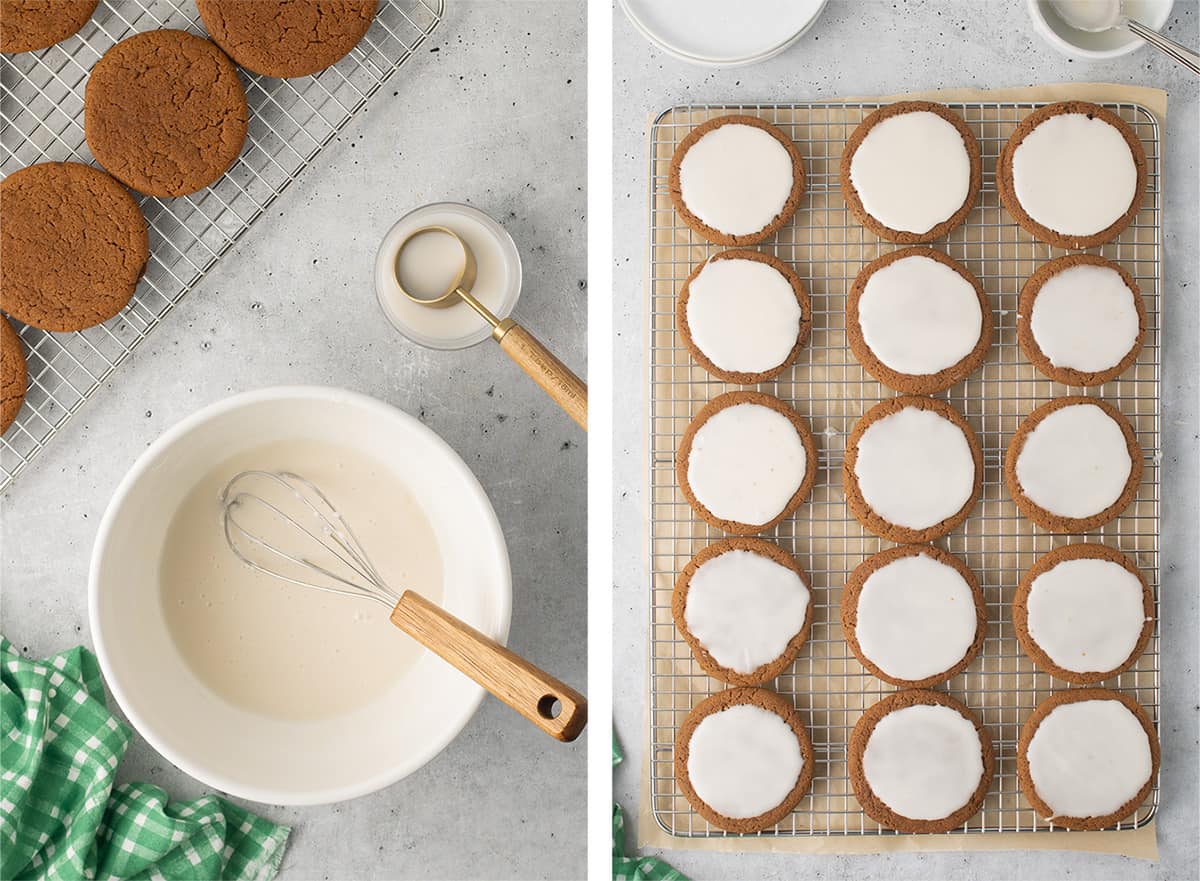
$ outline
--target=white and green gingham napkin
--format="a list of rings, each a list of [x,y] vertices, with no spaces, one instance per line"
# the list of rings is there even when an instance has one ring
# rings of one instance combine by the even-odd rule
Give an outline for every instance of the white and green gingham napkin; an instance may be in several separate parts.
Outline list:
[[[0,635],[0,717],[4,722],[0,746],[0,879],[154,879],[158,881],[213,881],[219,879],[267,881],[275,876],[290,830],[259,817],[212,794],[185,804],[170,804],[161,788],[139,782],[114,786],[115,772],[132,736],[129,728],[107,710],[98,663],[88,650],[78,647],[40,662],[23,657]]]
[[[687,877],[664,861],[654,857],[627,856],[625,852],[625,830],[623,813],[619,805],[613,804],[612,835],[613,881],[688,881]],[[623,755],[614,730],[612,738],[612,762],[614,767],[623,761]]]

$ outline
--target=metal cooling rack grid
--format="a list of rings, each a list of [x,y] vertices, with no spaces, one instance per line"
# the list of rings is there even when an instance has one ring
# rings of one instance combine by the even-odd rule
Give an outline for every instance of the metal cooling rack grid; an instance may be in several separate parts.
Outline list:
[[[199,281],[394,72],[407,61],[441,21],[445,0],[382,0],[371,28],[349,56],[316,76],[285,80],[241,72],[250,113],[247,141],[237,162],[217,183],[191,196],[173,199],[139,198],[150,230],[150,260],[131,303],[108,323],[77,333],[54,334],[21,325],[18,331],[26,346],[30,384],[23,409],[0,443],[0,492],[6,488],[172,308]],[[184,0],[105,0],[79,34],[47,50],[0,57],[0,172],[5,176],[35,162],[72,160],[94,163],[83,132],[83,93],[90,68],[113,44],[134,33],[168,26],[206,35],[193,3]]]
[[[818,442],[820,472],[811,498],[794,516],[766,535],[795,554],[809,575],[815,606],[811,635],[795,664],[769,686],[793,698],[812,736],[817,768],[811,794],[767,836],[894,834],[863,815],[849,785],[845,750],[852,727],[864,709],[895,689],[866,673],[840,636],[840,589],[852,568],[889,544],[862,529],[845,507],[839,480],[846,436],[857,418],[873,403],[896,394],[865,375],[844,342],[844,297],[861,265],[899,246],[880,241],[851,218],[839,194],[838,164],[842,147],[856,124],[879,104],[678,106],[661,114],[652,129],[650,369],[651,606],[650,610],[651,792],[653,814],[664,831],[682,837],[729,836],[694,813],[675,785],[672,740],[686,713],[701,699],[725,686],[702,672],[672,623],[670,603],[674,578],[694,553],[724,535],[696,518],[676,485],[673,456],[684,428],[703,403],[735,386],[711,379],[693,361],[674,330],[675,295],[696,264],[722,247],[709,245],[678,220],[668,196],[668,164],[676,146],[694,126],[713,116],[747,112],[775,123],[791,136],[804,156],[808,188],[794,221],[763,247],[791,264],[805,281],[812,299],[813,334],[797,365],[777,380],[756,386],[789,402],[809,421]],[[1133,126],[1148,154],[1148,187],[1142,211],[1117,241],[1097,250],[1134,274],[1147,306],[1147,334],[1138,363],[1117,380],[1092,390],[1069,389],[1041,377],[1023,358],[1016,340],[1016,307],[1021,286],[1038,265],[1065,252],[1034,241],[1001,210],[995,186],[995,161],[1008,135],[1035,104],[951,103],[974,130],[983,153],[983,191],[965,226],[935,244],[979,275],[994,309],[996,332],[985,366],[941,396],[966,415],[984,447],[985,475],[982,497],[966,524],[938,544],[963,558],[982,581],[990,626],[981,656],[943,688],[979,712],[996,745],[997,772],[983,809],[956,833],[1049,830],[1023,799],[1016,774],[1016,747],[1021,725],[1039,701],[1067,685],[1036,671],[1022,653],[1013,632],[1010,605],[1016,582],[1040,554],[1082,536],[1051,537],[1020,517],[1003,484],[1003,452],[1020,419],[1042,401],[1073,392],[1105,398],[1132,420],[1145,457],[1145,473],[1135,501],[1118,520],[1087,535],[1132,555],[1157,595],[1160,480],[1159,387],[1161,310],[1159,249],[1161,222],[1159,131],[1153,115],[1135,104],[1108,105]],[[1157,625],[1149,647],[1133,668],[1104,684],[1134,696],[1159,726],[1159,638]],[[1157,784],[1151,797],[1119,829],[1137,828],[1152,819],[1159,801]]]

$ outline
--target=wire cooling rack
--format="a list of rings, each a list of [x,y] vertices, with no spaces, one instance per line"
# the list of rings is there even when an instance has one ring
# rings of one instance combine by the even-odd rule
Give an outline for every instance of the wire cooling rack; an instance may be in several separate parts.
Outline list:
[[[118,316],[99,326],[77,333],[51,333],[17,325],[27,353],[29,386],[24,407],[0,443],[0,492],[29,464],[182,297],[190,291],[366,102],[417,50],[442,19],[445,0],[382,0],[371,28],[347,58],[314,76],[280,80],[241,71],[251,118],[246,143],[236,164],[215,184],[191,196],[172,199],[141,197],[140,204],[149,226],[150,260],[132,301]],[[4,176],[36,162],[73,160],[92,163],[83,128],[84,89],[91,66],[115,43],[136,32],[171,27],[207,35],[191,0],[105,0],[79,34],[43,51],[0,56],[0,173]]]
[[[668,165],[678,143],[700,122],[727,113],[753,114],[776,124],[795,141],[805,161],[807,189],[794,221],[761,247],[791,264],[806,283],[812,300],[813,333],[796,366],[756,388],[782,398],[808,419],[819,446],[819,474],[809,502],[765,536],[792,552],[808,574],[815,604],[811,635],[795,663],[768,686],[793,699],[813,739],[816,769],[811,794],[765,836],[892,834],[862,813],[849,782],[846,757],[849,734],[863,710],[896,689],[867,674],[843,642],[839,608],[842,585],[860,561],[890,545],[865,531],[845,508],[840,476],[846,438],[858,417],[873,404],[896,394],[865,374],[847,347],[844,329],[845,295],[864,263],[899,247],[882,241],[856,223],[841,199],[838,174],[841,150],[856,125],[879,104],[691,105],[667,110],[653,124],[651,135],[650,397],[651,583],[650,623],[651,793],[653,814],[664,831],[680,837],[729,836],[693,812],[675,782],[673,744],[678,727],[694,704],[725,686],[704,674],[672,623],[671,592],[676,575],[696,552],[724,535],[695,517],[675,482],[674,455],[683,431],[704,402],[735,387],[711,378],[694,363],[674,329],[675,297],[696,264],[723,248],[708,244],[680,221],[669,200]],[[1034,241],[1001,210],[995,183],[996,158],[1017,123],[1039,105],[1027,103],[950,103],[976,133],[983,154],[983,191],[966,224],[935,244],[980,277],[995,312],[995,338],[984,367],[940,396],[965,415],[984,445],[983,495],[965,524],[937,544],[961,557],[977,575],[985,593],[989,625],[982,652],[967,670],[940,687],[978,712],[996,744],[997,772],[982,810],[952,834],[1049,830],[1021,794],[1015,765],[1020,727],[1039,701],[1068,685],[1036,671],[1015,639],[1010,608],[1015,585],[1040,555],[1082,536],[1051,536],[1020,517],[1003,484],[1003,453],[1021,418],[1043,401],[1070,393],[1100,397],[1117,406],[1134,425],[1146,462],[1136,499],[1120,518],[1088,535],[1133,556],[1157,597],[1160,481],[1159,381],[1160,353],[1160,140],[1156,118],[1138,104],[1107,105],[1132,125],[1148,157],[1148,192],[1134,223],[1114,242],[1096,251],[1124,266],[1136,278],[1146,304],[1147,334],[1138,362],[1118,379],[1095,389],[1070,389],[1042,377],[1025,360],[1017,344],[1016,311],[1021,286],[1038,265],[1065,252]],[[1158,627],[1137,665],[1104,684],[1133,696],[1159,725],[1159,639]],[[1158,800],[1157,782],[1153,794],[1119,829],[1139,828],[1154,816]]]

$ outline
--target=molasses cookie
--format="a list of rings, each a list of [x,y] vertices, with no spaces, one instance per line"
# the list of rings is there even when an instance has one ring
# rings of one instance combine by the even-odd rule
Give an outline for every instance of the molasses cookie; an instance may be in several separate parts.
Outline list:
[[[28,378],[26,360],[22,344],[18,335],[7,318],[0,317],[0,434],[6,431],[15,420],[21,408],[26,394]]]
[[[974,431],[960,413],[944,401],[925,397],[905,396],[887,400],[872,407],[856,423],[848,439],[843,466],[843,486],[848,507],[863,526],[875,534],[898,543],[923,543],[947,534],[964,521],[978,499],[982,489],[983,467],[982,449]]]
[[[963,222],[974,204],[981,185],[982,167],[979,143],[962,118],[942,104],[925,101],[903,101],[883,107],[868,115],[852,133],[841,156],[840,177],[842,194],[852,214],[864,226],[885,240],[905,244],[927,243],[944,236]]]
[[[1154,600],[1149,586],[1129,556],[1102,544],[1082,543],[1057,548],[1038,559],[1019,584],[1012,604],[1014,629],[1025,652],[1042,671],[1075,685],[1097,684],[1131,667],[1145,649],[1154,628]]]
[[[1014,131],[1002,151],[997,164],[997,184],[1002,204],[1015,221],[1037,239],[1058,247],[1078,250],[1098,246],[1114,239],[1134,220],[1146,187],[1147,162],[1143,146],[1130,126],[1114,113],[1098,105],[1078,100],[1043,106],[1027,116]]]
[[[100,164],[115,177],[136,191],[159,197],[188,195],[209,185],[222,176],[239,156],[246,136],[248,114],[245,95],[234,64],[214,43],[180,30],[162,29],[136,34],[114,45],[92,68],[85,92],[85,133],[89,147]]]
[[[674,623],[704,670],[713,677],[736,685],[759,685],[774,678],[790,666],[810,632],[812,617],[812,600],[806,576],[792,555],[770,542],[751,537],[721,540],[701,550],[680,573],[671,598]]]
[[[860,271],[846,301],[846,329],[848,342],[858,361],[871,376],[893,389],[910,394],[928,394],[944,390],[967,377],[983,363],[991,343],[993,325],[992,312],[982,285],[968,270],[948,256],[929,247],[899,249],[873,261]]]
[[[842,593],[841,616],[844,639],[860,662],[874,675],[887,682],[911,688],[924,688],[948,680],[966,668],[981,650],[987,629],[986,606],[983,593],[975,576],[958,557],[929,544],[892,547],[865,560],[853,571]]]
[[[676,457],[676,473],[682,493],[699,516],[712,526],[737,535],[752,535],[771,528],[795,511],[810,493],[819,467],[814,439],[804,419],[784,402],[770,395],[752,391],[736,391],[719,395],[700,410],[685,430]]]
[[[238,64],[250,71],[267,76],[289,78],[316,73],[338,61],[353,49],[369,29],[376,11],[376,0],[221,0],[197,0],[196,4],[206,29],[214,41]]]
[[[695,360],[710,374],[725,381],[747,385],[771,380],[795,362],[811,331],[811,308],[808,294],[795,272],[776,256],[753,250],[729,250],[717,254],[698,265],[682,286],[677,303],[676,317],[679,334]]]
[[[130,301],[149,256],[146,223],[137,204],[120,184],[104,172],[80,163],[39,163],[17,171],[0,182],[0,309],[24,323],[49,331],[71,331],[84,329],[113,317]]]
[[[0,0],[0,52],[13,53],[40,50],[51,46],[77,33],[91,17],[100,0]]]
[[[669,167],[669,189],[672,202],[685,223],[708,241],[726,245],[750,245],[766,240],[792,218],[804,191],[803,162],[797,147],[783,131],[755,116],[731,115],[710,119],[690,132],[676,149]]]
[[[1131,425],[1114,406],[1098,399],[1068,395],[1040,405],[1021,422],[1008,447],[1005,462],[1005,478],[1014,501],[1026,518],[1054,533],[1086,532],[1113,520],[1133,501],[1143,472],[1142,454]]]
[[[686,717],[677,734],[674,753],[675,775],[681,790],[695,811],[710,823],[726,831],[748,834],[772,827],[789,814],[809,790],[813,775],[813,750],[809,736],[791,702],[764,688],[731,688],[701,701]]]
[[[1140,352],[1145,330],[1145,309],[1142,297],[1132,276],[1117,264],[1094,254],[1075,254],[1049,261],[1038,268],[1023,287],[1019,303],[1017,321],[1018,340],[1025,355],[1041,373],[1058,382],[1076,386],[1100,385],[1117,377],[1132,365]]]
[[[878,823],[895,830],[909,833],[944,832],[960,827],[979,811],[993,778],[995,761],[992,739],[975,713],[958,701],[942,693],[928,690],[911,690],[894,693],[870,707],[856,723],[849,743],[848,764],[851,783],[863,811]]]
[[[1050,824],[1070,829],[1097,830],[1108,828],[1134,813],[1151,791],[1158,771],[1160,755],[1158,739],[1151,719],[1134,699],[1124,694],[1101,688],[1086,688],[1057,692],[1041,703],[1023,726],[1018,746],[1017,771],[1023,793],[1039,815]]]

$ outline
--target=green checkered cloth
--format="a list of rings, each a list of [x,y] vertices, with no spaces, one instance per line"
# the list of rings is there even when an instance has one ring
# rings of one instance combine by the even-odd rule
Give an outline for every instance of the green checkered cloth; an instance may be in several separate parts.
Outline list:
[[[649,857],[629,857],[625,855],[625,840],[624,817],[619,805],[613,804],[612,846],[613,850],[613,881],[688,881],[687,877],[660,859]],[[614,730],[612,741],[612,759],[614,767],[624,759]]]
[[[3,720],[0,761],[0,879],[152,879],[156,881],[199,881],[256,879],[267,881],[275,876],[290,831],[211,794],[185,804],[170,804],[161,788],[139,782],[114,786],[115,771],[131,739],[131,730],[108,711],[96,656],[80,646],[41,662],[24,658],[0,635],[0,716]]]

